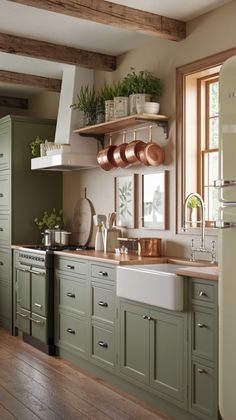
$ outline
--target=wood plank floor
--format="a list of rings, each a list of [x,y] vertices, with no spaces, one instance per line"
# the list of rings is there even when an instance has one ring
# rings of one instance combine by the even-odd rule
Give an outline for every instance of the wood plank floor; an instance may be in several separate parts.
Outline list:
[[[73,420],[112,420],[170,420],[170,418],[136,399],[108,385],[102,380],[88,374],[83,370],[57,357],[51,357],[39,351],[16,337],[13,337],[0,327],[0,420],[7,420],[17,419],[24,420],[58,420],[62,419]]]

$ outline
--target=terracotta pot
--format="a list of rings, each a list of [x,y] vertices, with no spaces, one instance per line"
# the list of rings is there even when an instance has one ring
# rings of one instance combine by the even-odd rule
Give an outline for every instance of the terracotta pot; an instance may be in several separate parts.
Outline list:
[[[111,142],[111,137],[110,140],[110,145],[105,148],[99,151],[97,158],[98,163],[102,169],[108,171],[115,167],[117,167],[117,165],[114,159],[113,155],[114,151],[116,148],[116,146],[112,145]]]

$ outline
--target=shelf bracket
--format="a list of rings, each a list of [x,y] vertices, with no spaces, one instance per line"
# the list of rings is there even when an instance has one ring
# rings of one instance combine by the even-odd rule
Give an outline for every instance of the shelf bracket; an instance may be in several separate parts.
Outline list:
[[[169,132],[169,130],[168,121],[160,121],[156,122],[157,126],[162,128],[165,136],[165,140],[168,140]]]
[[[90,137],[91,139],[91,137],[95,138],[98,142],[100,142],[102,150],[104,147],[105,139],[105,135],[103,134],[92,134],[80,133],[80,136],[86,137]]]

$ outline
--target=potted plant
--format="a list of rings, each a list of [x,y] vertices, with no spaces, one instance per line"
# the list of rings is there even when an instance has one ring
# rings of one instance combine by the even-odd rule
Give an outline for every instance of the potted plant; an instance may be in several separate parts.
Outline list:
[[[129,100],[127,92],[125,88],[125,86],[122,81],[118,81],[114,86],[114,118],[121,118],[126,116],[129,115]]]
[[[122,82],[124,91],[129,95],[130,103],[130,115],[137,113],[137,107],[136,109],[137,104],[143,104],[144,102],[148,102],[152,99],[158,100],[162,93],[162,83],[160,79],[147,70],[142,70],[137,74],[132,68],[132,72],[128,73]]]
[[[105,121],[112,121],[114,118],[114,86],[110,84],[108,84],[105,80],[104,84],[99,93],[99,96],[104,105],[105,111]]]
[[[71,105],[72,109],[77,109],[83,113],[83,119],[82,126],[85,126],[95,124],[96,120],[96,111],[97,97],[94,88],[87,85],[81,87],[80,92],[77,96],[78,98],[78,102]]]
[[[39,230],[52,229],[56,227],[57,226],[61,229],[64,225],[63,210],[61,209],[57,211],[54,207],[50,213],[46,211],[44,211],[42,215],[38,217],[35,217],[34,222],[39,229]]]
[[[41,139],[38,135],[35,140],[34,140],[30,143],[31,153],[32,157],[38,157],[43,155],[43,153],[41,153],[41,149],[42,149],[41,145],[44,145],[46,140]]]

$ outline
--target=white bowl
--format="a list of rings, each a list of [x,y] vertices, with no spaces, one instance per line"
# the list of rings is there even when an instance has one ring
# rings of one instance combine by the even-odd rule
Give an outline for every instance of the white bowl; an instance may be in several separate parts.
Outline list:
[[[145,102],[143,105],[143,111],[141,112],[152,114],[158,114],[160,109],[160,104],[155,102]]]

